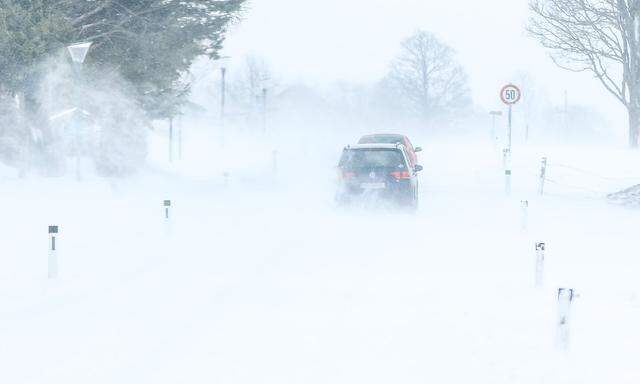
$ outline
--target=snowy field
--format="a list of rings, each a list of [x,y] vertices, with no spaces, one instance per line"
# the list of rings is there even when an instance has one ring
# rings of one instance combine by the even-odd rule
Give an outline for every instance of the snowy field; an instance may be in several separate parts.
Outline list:
[[[604,195],[640,182],[639,154],[620,148],[515,146],[512,195],[505,197],[501,154],[489,143],[469,144],[413,138],[422,147],[421,206],[417,214],[358,209],[338,210],[332,202],[335,165],[344,141],[295,139],[295,145],[284,146],[227,138],[225,149],[207,145],[208,137],[193,137],[185,143],[184,160],[170,167],[158,160],[140,175],[125,181],[21,178],[1,169],[0,264],[0,382],[5,383],[479,383],[640,383],[640,262],[638,251],[639,211],[608,203]],[[579,295],[571,308],[569,349],[565,351],[556,348],[556,288],[573,287]],[[47,280],[47,225],[59,225],[59,278]],[[547,248],[543,288],[534,287],[535,241],[545,241]],[[536,195],[541,156],[550,158],[545,197]],[[162,200],[173,200],[170,224],[163,221]],[[520,200],[529,200],[527,229],[523,229]],[[158,140],[151,158],[159,159],[165,143]],[[272,150],[277,150],[275,173]]]

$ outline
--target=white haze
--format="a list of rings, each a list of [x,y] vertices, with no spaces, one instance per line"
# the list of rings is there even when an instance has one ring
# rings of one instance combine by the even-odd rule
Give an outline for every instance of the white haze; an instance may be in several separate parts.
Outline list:
[[[572,73],[556,68],[545,50],[525,32],[528,16],[528,0],[485,0],[434,1],[414,0],[330,0],[320,1],[280,0],[261,0],[253,3],[245,21],[237,29],[228,41],[225,51],[227,55],[237,57],[249,53],[257,53],[265,58],[292,82],[305,82],[317,86],[338,80],[360,83],[374,82],[384,76],[390,61],[399,49],[399,42],[417,29],[424,29],[432,32],[458,51],[460,60],[470,76],[474,101],[487,110],[501,108],[497,95],[500,88],[505,82],[517,82],[518,73],[527,73],[546,90],[546,96],[551,103],[562,106],[566,90],[571,103],[585,105],[607,115],[612,133],[624,140],[626,129],[626,119],[623,107],[588,73]]]
[[[156,121],[148,134],[148,154],[143,165],[129,177],[102,177],[89,170],[77,181],[69,155],[69,171],[51,178],[29,173],[23,178],[16,169],[0,164],[0,383],[239,383],[310,384],[465,383],[492,384],[639,383],[640,265],[637,253],[638,211],[609,203],[606,194],[640,183],[640,153],[624,148],[624,114],[593,79],[556,70],[524,32],[526,1],[258,0],[231,34],[225,54],[229,55],[229,93],[241,84],[244,56],[253,53],[269,64],[273,75],[265,117],[259,107],[228,98],[224,128],[220,122],[219,64],[202,58],[193,65],[191,102],[174,122],[173,162],[169,161],[168,121]],[[341,82],[370,85],[383,77],[400,41],[417,28],[429,29],[456,49],[471,78],[476,107],[438,132],[358,114],[333,99]],[[355,142],[361,134],[385,130],[406,132],[421,147],[420,208],[415,214],[364,205],[344,209],[334,204],[338,160],[343,146]],[[544,130],[525,142],[522,136],[524,103],[517,106],[511,195],[506,196],[501,150],[505,144],[504,119],[498,124],[499,140],[490,139],[488,109],[503,108],[496,101],[499,86],[526,72],[548,89],[536,95],[558,106],[565,88],[587,117],[602,115],[604,128],[584,140]],[[140,138],[122,137],[138,112],[121,81],[105,75],[86,100],[100,100],[102,115],[117,139],[100,148],[116,155]],[[571,310],[569,348],[556,347],[556,292],[559,287],[575,288],[580,295]],[[47,280],[48,225],[60,225],[58,244],[59,277]],[[548,243],[543,287],[534,287],[534,243]],[[544,197],[537,194],[541,157],[550,159]],[[50,84],[64,83],[69,68],[63,66],[49,75]],[[170,221],[164,220],[164,199],[172,199]],[[521,200],[529,200],[528,218],[523,226]],[[54,111],[61,99],[55,95],[45,99]]]

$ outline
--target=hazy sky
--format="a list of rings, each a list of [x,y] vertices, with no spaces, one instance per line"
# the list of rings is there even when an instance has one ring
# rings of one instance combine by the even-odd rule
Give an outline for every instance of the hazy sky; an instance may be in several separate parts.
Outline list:
[[[417,29],[429,30],[457,50],[460,60],[469,74],[475,102],[486,108],[499,107],[498,90],[503,83],[515,80],[515,73],[526,72],[545,88],[553,103],[561,103],[566,89],[571,102],[595,106],[613,120],[624,111],[590,75],[567,72],[556,68],[544,50],[525,31],[528,15],[527,0],[253,0],[245,19],[233,32],[227,44],[226,55],[237,56],[253,53],[263,56],[280,76],[289,81],[301,81],[320,85],[338,80],[357,82],[367,82],[376,80],[383,76],[392,58],[398,51],[400,41]]]

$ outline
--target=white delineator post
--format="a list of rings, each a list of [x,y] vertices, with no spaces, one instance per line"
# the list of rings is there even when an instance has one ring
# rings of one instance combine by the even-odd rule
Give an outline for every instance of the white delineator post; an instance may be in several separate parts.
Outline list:
[[[172,232],[172,218],[173,216],[171,210],[172,205],[172,201],[170,200],[164,200],[163,203],[163,211],[164,221],[163,219],[164,225],[165,236],[170,236]]]
[[[569,326],[571,305],[575,296],[573,289],[567,288],[559,288],[557,295],[558,308],[557,329],[557,344],[558,348],[565,350],[569,348]]]
[[[529,204],[528,200],[522,200],[521,203],[521,230],[526,231],[528,227],[528,212]]]
[[[544,280],[544,264],[546,245],[544,242],[537,242],[535,245],[536,258],[535,271],[535,286],[540,288],[543,284]]]
[[[277,177],[278,169],[278,152],[277,150],[273,150],[272,153],[272,173],[274,178]]]
[[[546,175],[547,159],[546,157],[543,157],[541,163],[541,167],[539,179],[539,195],[543,196],[544,192],[544,187]]]
[[[512,194],[511,193],[511,178],[512,174],[511,159],[511,154],[510,150],[507,149],[505,153],[505,167],[504,171],[505,177],[505,193],[508,195]]]
[[[228,172],[224,172],[223,174],[224,180],[224,184],[225,186],[229,186],[230,178],[230,173]]]
[[[168,221],[170,220],[170,216],[171,200],[164,200],[163,204],[164,210],[164,217],[166,221]]]
[[[57,238],[59,231],[59,226],[49,226],[48,229],[49,238],[48,253],[48,278],[51,279],[56,278],[58,273],[57,247]]]
[[[509,150],[508,148],[503,148],[503,158],[502,156],[503,164],[503,168],[504,170],[507,166],[507,161]]]

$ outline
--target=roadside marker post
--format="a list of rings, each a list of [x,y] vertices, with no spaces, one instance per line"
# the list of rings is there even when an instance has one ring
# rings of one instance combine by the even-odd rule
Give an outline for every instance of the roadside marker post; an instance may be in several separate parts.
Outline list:
[[[541,167],[539,179],[539,191],[538,191],[541,196],[544,194],[544,189],[546,174],[547,162],[547,158],[543,156],[541,163]]]
[[[522,200],[521,203],[521,229],[525,232],[528,228],[528,212],[529,204],[528,200]]]
[[[172,201],[170,200],[164,200],[163,203],[164,228],[165,234],[166,236],[170,236],[172,232],[172,224],[173,218],[172,205]]]
[[[57,246],[58,248],[57,239],[59,231],[59,226],[49,226],[48,229],[49,240],[48,253],[48,278],[53,279],[57,277],[58,273],[58,267]]]
[[[569,346],[569,325],[571,304],[576,296],[574,290],[569,288],[559,288],[557,295],[558,308],[557,329],[557,347],[565,351]]]
[[[507,149],[505,153],[505,165],[504,169],[505,179],[505,192],[508,197],[511,193],[511,181],[512,171],[511,158],[511,154],[510,150]]]
[[[545,257],[546,245],[544,242],[537,242],[535,245],[536,258],[535,271],[535,286],[540,288],[543,284],[544,280],[544,261]]]
[[[503,156],[502,161],[503,159],[503,169],[506,169],[507,165],[507,163],[509,155],[509,149],[507,148],[503,148]]]
[[[164,200],[163,204],[164,210],[164,217],[166,221],[170,220],[170,216],[171,200]]]
[[[224,185],[225,187],[229,186],[230,178],[230,173],[225,171],[223,174],[224,181]]]
[[[272,152],[272,173],[274,178],[276,178],[278,173],[278,151],[274,149]]]

